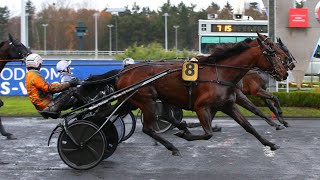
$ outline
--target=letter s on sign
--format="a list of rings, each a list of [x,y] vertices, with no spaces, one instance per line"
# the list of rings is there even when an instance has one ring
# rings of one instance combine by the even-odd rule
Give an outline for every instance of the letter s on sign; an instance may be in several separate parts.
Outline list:
[[[10,83],[8,82],[4,82],[2,83],[1,84],[1,88],[2,90],[0,92],[2,95],[6,95],[10,93],[10,88],[7,86],[10,86]]]

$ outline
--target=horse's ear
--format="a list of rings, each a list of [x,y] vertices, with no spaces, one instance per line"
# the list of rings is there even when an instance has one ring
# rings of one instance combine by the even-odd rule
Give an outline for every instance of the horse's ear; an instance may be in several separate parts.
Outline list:
[[[257,33],[259,39],[263,39],[263,37],[257,30],[256,34]]]
[[[260,47],[264,46],[263,45],[263,43],[262,43],[260,38],[258,36],[257,41]]]
[[[284,45],[281,39],[282,38],[277,38],[278,43],[282,46]]]
[[[13,37],[9,32],[8,34],[10,43],[11,42],[13,42],[14,41]]]

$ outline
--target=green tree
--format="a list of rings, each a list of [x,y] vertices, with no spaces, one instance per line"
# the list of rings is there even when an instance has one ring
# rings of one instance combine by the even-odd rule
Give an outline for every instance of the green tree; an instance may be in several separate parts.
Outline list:
[[[232,20],[233,18],[233,10],[231,6],[228,1],[227,1],[226,5],[224,7],[220,12],[218,15],[218,18],[221,19],[228,20]]]
[[[210,14],[218,14],[220,9],[220,6],[214,2],[210,3],[212,4],[207,8],[207,13]]]
[[[267,20],[267,17],[265,13],[261,13],[257,6],[258,3],[254,2],[252,3],[250,3],[250,5],[249,9],[246,9],[245,11],[245,15],[250,16],[255,20]]]
[[[8,24],[9,18],[10,13],[7,6],[3,7],[0,7],[0,37],[2,40],[7,38],[8,37],[6,33],[7,28]]]

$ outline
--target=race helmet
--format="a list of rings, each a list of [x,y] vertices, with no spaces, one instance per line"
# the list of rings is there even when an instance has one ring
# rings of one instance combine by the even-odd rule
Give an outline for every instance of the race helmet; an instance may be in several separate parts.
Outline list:
[[[131,58],[125,58],[123,61],[123,66],[132,65],[130,64],[135,64],[135,61]]]
[[[29,68],[39,68],[41,65],[43,61],[42,57],[40,55],[36,54],[31,54],[27,56],[25,62],[26,60],[26,67]]]
[[[71,73],[70,71],[70,67],[69,67],[72,61],[71,60],[67,61],[66,60],[62,60],[58,62],[56,66],[57,71],[60,72],[66,72]]]

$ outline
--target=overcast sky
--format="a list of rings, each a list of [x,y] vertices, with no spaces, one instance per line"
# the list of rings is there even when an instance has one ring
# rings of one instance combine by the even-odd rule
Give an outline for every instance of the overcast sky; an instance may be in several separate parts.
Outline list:
[[[85,7],[93,9],[102,10],[107,7],[112,8],[121,8],[127,6],[131,8],[134,2],[141,7],[148,7],[154,11],[168,1],[166,0],[31,0],[36,7],[38,11],[42,9],[45,5],[55,3],[64,3],[64,5],[68,4],[71,7],[79,8],[80,7]],[[226,3],[228,1],[231,5],[235,5],[239,3],[239,0],[174,0],[170,0],[170,3],[176,5],[182,2],[188,6],[192,4],[197,5],[196,10],[204,9],[208,7],[212,2],[219,4],[222,8]],[[19,16],[21,8],[21,0],[0,0],[0,7],[7,6],[11,12],[11,16]],[[262,4],[262,0],[246,0],[246,2],[257,2]]]

